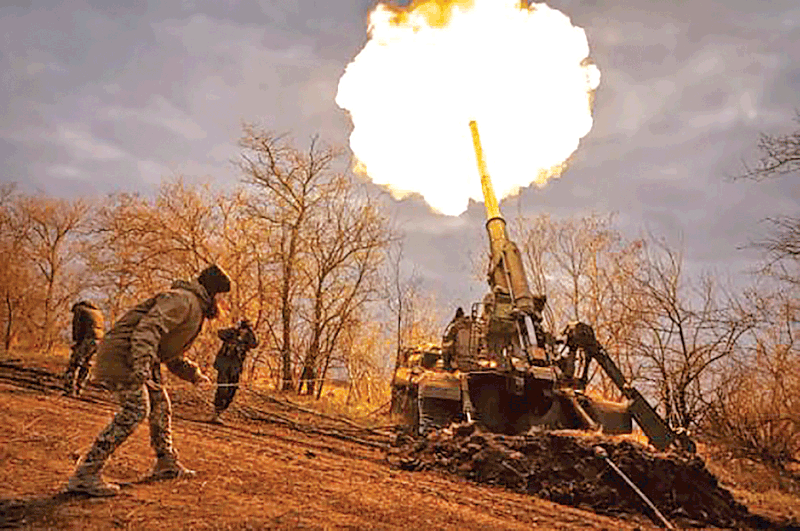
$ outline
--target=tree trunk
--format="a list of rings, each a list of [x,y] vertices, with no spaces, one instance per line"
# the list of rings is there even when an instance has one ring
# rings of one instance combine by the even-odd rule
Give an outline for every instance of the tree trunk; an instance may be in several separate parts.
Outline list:
[[[51,330],[51,322],[50,324],[52,310],[51,309],[53,286],[53,280],[49,279],[44,306],[44,319],[42,331],[42,344],[46,352],[49,353],[52,347]]]
[[[325,363],[322,370],[320,374],[319,382],[319,386],[317,388],[316,399],[318,400],[320,399],[323,387],[330,361],[330,354],[325,358]]]
[[[288,299],[289,282],[285,277],[284,282],[284,291],[282,299],[283,341],[281,352],[282,367],[281,374],[281,381],[280,390],[285,391],[293,389],[291,366],[291,313],[290,303]]]
[[[314,396],[316,376],[314,368],[315,363],[307,358],[304,363],[297,392],[299,396],[303,394],[311,396]]]
[[[283,391],[288,391],[293,389],[291,358],[291,326],[292,312],[290,296],[291,292],[297,233],[296,227],[293,227],[290,237],[288,255],[284,257],[283,266],[284,272],[281,299],[282,299],[283,341],[281,355],[282,361],[281,382],[280,389]]]
[[[321,332],[321,307],[322,295],[319,289],[315,295],[314,319],[312,335],[312,339],[305,357],[301,380],[298,390],[298,394],[303,394],[302,389],[305,383],[305,394],[312,396],[315,394],[315,389],[317,369],[317,362],[319,355],[319,348]]]

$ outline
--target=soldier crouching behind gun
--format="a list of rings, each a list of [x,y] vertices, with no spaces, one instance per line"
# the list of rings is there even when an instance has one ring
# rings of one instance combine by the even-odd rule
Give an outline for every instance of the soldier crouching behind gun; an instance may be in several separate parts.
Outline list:
[[[103,466],[112,453],[126,440],[145,417],[149,417],[150,443],[156,454],[156,464],[147,479],[158,480],[195,475],[180,463],[172,443],[171,426],[171,407],[168,395],[162,384],[160,367],[162,362],[178,377],[196,384],[210,383],[210,379],[199,370],[198,366],[183,356],[201,330],[204,320],[216,317],[218,313],[215,295],[230,291],[230,279],[219,266],[213,265],[203,270],[194,282],[178,280],[169,289],[137,305],[116,322],[99,346],[94,377],[116,394],[121,407],[109,425],[102,430],[85,456],[81,459],[67,485],[67,492],[87,494],[91,496],[114,496],[119,490],[119,486],[104,482],[101,476]]]
[[[214,368],[218,371],[217,382],[217,387],[214,400],[214,412],[210,422],[217,424],[222,424],[220,416],[230,405],[238,389],[239,380],[248,350],[256,347],[258,343],[255,333],[248,320],[242,320],[237,327],[232,327],[219,330],[218,335],[223,342],[214,363]]]
[[[72,334],[73,344],[70,358],[64,376],[64,396],[76,396],[80,393],[89,373],[92,358],[97,350],[97,342],[103,338],[104,330],[104,316],[92,301],[81,301],[72,306],[71,310],[73,314],[72,325]]]

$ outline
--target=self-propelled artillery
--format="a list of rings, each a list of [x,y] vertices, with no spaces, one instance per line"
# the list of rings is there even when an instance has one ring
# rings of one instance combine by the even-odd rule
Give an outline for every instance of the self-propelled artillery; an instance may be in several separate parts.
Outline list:
[[[520,249],[509,237],[484,160],[477,124],[473,121],[470,125],[485,204],[490,255],[488,274],[489,291],[481,301],[472,304],[468,312],[458,312],[444,333],[442,345],[399,350],[392,386],[392,409],[419,433],[445,426],[454,421],[472,421],[495,433],[522,434],[534,428],[595,430],[610,434],[631,433],[634,419],[656,449],[663,450],[676,441],[693,446],[686,437],[672,430],[639,392],[627,383],[622,373],[597,339],[591,326],[581,322],[570,322],[558,337],[544,329],[542,314],[547,298],[531,294]],[[602,400],[586,393],[590,364],[594,359],[624,397],[621,401]]]

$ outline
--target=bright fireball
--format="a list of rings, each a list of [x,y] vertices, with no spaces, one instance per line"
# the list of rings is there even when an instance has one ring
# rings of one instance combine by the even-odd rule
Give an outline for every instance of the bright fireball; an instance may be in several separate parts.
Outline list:
[[[535,182],[542,185],[549,177],[558,175],[592,125],[592,97],[601,77],[598,68],[589,61],[589,47],[584,29],[573,26],[566,15],[541,3],[524,9],[517,0],[428,0],[400,8],[379,4],[369,15],[368,42],[346,69],[339,83],[336,104],[349,112],[354,127],[349,142],[359,166],[375,183],[388,186],[398,198],[412,192],[420,193],[433,208],[447,215],[463,213],[470,198],[483,201],[468,123],[474,119],[479,124],[487,166],[499,199]]]

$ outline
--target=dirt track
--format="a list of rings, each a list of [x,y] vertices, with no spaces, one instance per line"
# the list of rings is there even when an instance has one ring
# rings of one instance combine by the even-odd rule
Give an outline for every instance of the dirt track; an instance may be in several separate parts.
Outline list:
[[[439,472],[408,472],[389,467],[381,437],[373,432],[357,434],[346,425],[279,407],[279,403],[256,397],[243,400],[234,419],[222,427],[205,423],[208,413],[204,395],[171,381],[175,415],[174,428],[176,445],[185,464],[198,470],[197,478],[149,484],[133,484],[114,499],[88,499],[59,493],[79,456],[113,414],[114,407],[99,390],[91,390],[85,399],[61,398],[48,374],[0,367],[0,408],[6,412],[0,442],[0,526],[39,529],[339,529],[603,529],[626,530],[653,526],[645,517],[620,520],[494,487],[476,485],[466,480]],[[152,459],[146,427],[141,427],[107,464],[106,478],[131,483],[147,471]]]

